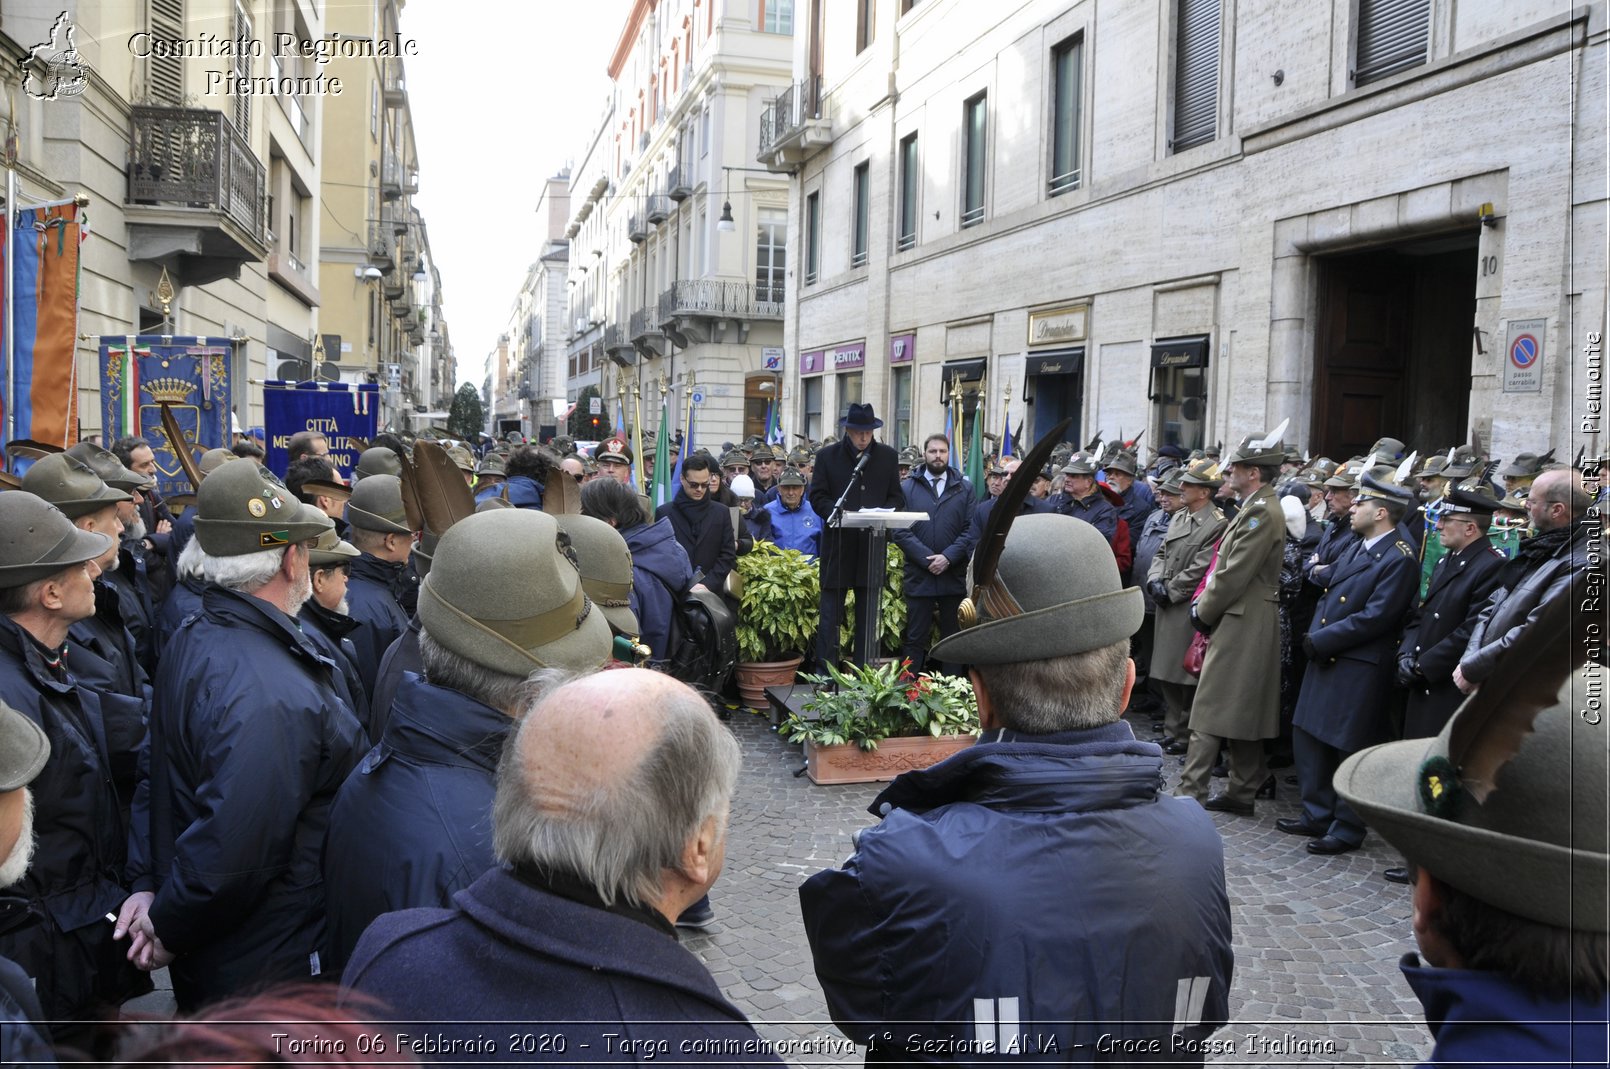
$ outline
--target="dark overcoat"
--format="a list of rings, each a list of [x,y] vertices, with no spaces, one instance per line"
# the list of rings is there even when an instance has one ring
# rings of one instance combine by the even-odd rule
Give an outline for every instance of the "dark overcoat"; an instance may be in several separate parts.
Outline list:
[[[283,612],[258,598],[210,585],[203,594],[203,610],[179,626],[157,675],[149,737],[149,832],[156,897],[149,914],[158,937],[177,957],[170,969],[179,1006],[184,1012],[247,987],[308,977],[324,946],[325,906],[321,857],[331,803],[343,780],[369,746],[356,716],[338,696],[335,666]]]
[[[967,533],[975,500],[972,487],[954,467],[948,469],[943,493],[937,499],[925,475],[913,474],[901,483],[907,510],[925,512],[930,518],[909,528],[890,531],[890,538],[901,550],[905,558],[903,591],[909,597],[959,596],[966,593],[968,557]],[[929,569],[927,558],[936,553],[944,555],[950,563],[945,573],[934,575]]]
[[[418,674],[404,676],[380,740],[349,775],[332,807],[324,865],[329,921],[330,969],[342,969],[364,929],[382,913],[424,906],[446,907],[453,896],[493,866],[491,816],[498,759],[515,720],[461,693],[426,683]]]
[[[386,650],[406,629],[410,614],[403,606],[408,578],[406,566],[401,563],[385,561],[366,553],[352,560],[347,592],[348,614],[359,626],[348,635],[357,651],[359,671],[366,695],[374,693],[379,666]]]
[[[1293,723],[1325,744],[1349,753],[1390,739],[1392,730],[1391,715],[1392,679],[1396,669],[1396,651],[1403,622],[1418,588],[1419,566],[1415,547],[1394,530],[1366,549],[1363,542],[1335,567],[1318,604],[1308,635],[1314,650],[1305,671]]]
[[[1458,552],[1438,559],[1432,571],[1426,596],[1419,608],[1412,610],[1397,655],[1419,669],[1408,691],[1404,728],[1404,738],[1434,737],[1465,698],[1451,679],[1479,614],[1496,586],[1506,557],[1484,536]]]
[[[118,911],[129,894],[126,840],[97,694],[48,666],[42,647],[9,617],[0,616],[0,699],[36,723],[50,741],[50,758],[29,787],[34,798],[36,847],[33,860],[21,883],[12,889],[42,921],[36,924],[10,928],[0,934],[0,956],[13,960],[33,978],[47,1020],[84,1018],[105,1003],[115,1004],[150,989],[150,981],[125,961],[126,944],[115,943],[104,913]]]
[[[725,998],[706,967],[662,926],[534,886],[501,867],[489,871],[454,897],[451,908],[420,908],[382,915],[363,935],[346,970],[343,985],[383,1002],[396,1022],[431,1022],[411,1032],[439,1034],[449,1040],[494,1037],[497,1051],[468,1057],[475,1062],[530,1064],[535,1061],[655,1065],[662,1061],[777,1065],[777,1058],[762,1054],[723,1054],[726,1045],[754,1044],[758,1036],[741,1011]],[[509,1043],[510,1035],[560,1035],[567,1048],[542,1050]]]
[[[843,505],[846,512],[869,508],[902,509],[905,503],[898,472],[898,454],[892,447],[875,441],[869,446],[870,458],[858,476],[853,474],[859,454],[846,437],[817,453],[808,495],[812,508],[827,521],[831,521],[834,504],[846,487],[850,488]],[[826,526],[821,541],[821,585],[824,589],[863,588],[867,582],[866,559],[871,534],[864,529]]]

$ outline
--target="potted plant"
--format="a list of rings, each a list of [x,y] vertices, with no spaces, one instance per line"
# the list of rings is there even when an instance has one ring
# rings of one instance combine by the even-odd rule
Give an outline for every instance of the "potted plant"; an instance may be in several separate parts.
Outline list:
[[[969,682],[963,677],[910,673],[910,660],[851,668],[848,672],[828,665],[826,675],[801,677],[819,686],[800,714],[791,715],[779,729],[790,741],[803,743],[809,776],[815,784],[888,781],[902,772],[931,765],[972,744],[979,731],[976,699]]]
[[[881,653],[897,657],[903,644],[908,610],[903,591],[904,554],[896,544],[888,543],[886,550],[886,564],[883,584],[880,594],[880,624],[879,645]],[[840,649],[852,649],[856,593],[852,590],[846,599],[845,618],[840,631]]]
[[[819,617],[819,577],[815,562],[798,550],[781,549],[771,542],[760,540],[746,553],[737,558],[735,569],[742,582],[737,636],[740,659],[735,671],[740,694],[755,709],[766,707],[764,687],[791,684],[807,650],[814,644]]]

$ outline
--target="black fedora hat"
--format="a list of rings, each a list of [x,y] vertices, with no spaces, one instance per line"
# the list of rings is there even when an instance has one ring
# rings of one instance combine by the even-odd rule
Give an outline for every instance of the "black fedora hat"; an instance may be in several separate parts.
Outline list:
[[[847,414],[841,421],[841,426],[847,429],[870,430],[880,428],[884,425],[882,420],[876,417],[872,403],[851,403]]]

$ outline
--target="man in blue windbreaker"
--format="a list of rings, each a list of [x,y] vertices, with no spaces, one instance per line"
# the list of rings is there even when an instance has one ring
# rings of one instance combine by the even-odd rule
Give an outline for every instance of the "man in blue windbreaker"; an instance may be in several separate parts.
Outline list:
[[[1137,741],[1121,717],[1136,675],[1127,647],[1144,614],[1139,588],[1124,589],[1112,554],[1099,530],[1068,516],[1018,516],[991,578],[984,560],[974,560],[974,576],[986,575],[985,597],[973,596],[978,622],[934,646],[934,658],[969,665],[984,735],[977,744],[929,769],[902,774],[871,806],[883,820],[860,834],[856,851],[843,867],[814,874],[800,889],[803,918],[830,1013],[845,1035],[868,1046],[867,1061],[975,1062],[993,1057],[1068,1063],[1082,1046],[1101,1062],[1197,1063],[1229,1042],[1209,1038],[1226,1021],[1233,960],[1222,842],[1207,813],[1162,791],[1164,755],[1154,743]]]

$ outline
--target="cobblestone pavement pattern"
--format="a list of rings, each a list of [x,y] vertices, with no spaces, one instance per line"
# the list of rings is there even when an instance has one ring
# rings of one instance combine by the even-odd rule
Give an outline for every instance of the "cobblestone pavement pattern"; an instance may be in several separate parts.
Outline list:
[[[1220,1065],[1415,1064],[1431,1047],[1419,1007],[1396,965],[1402,953],[1413,949],[1409,888],[1386,883],[1379,873],[1402,860],[1375,834],[1360,851],[1324,859],[1306,854],[1303,839],[1276,832],[1274,820],[1298,814],[1297,790],[1283,782],[1290,769],[1281,769],[1278,802],[1259,801],[1256,818],[1213,815],[1224,837],[1234,930],[1235,973],[1231,997],[1232,1022],[1213,1039],[1233,1043],[1234,1051],[1209,1058]],[[732,811],[725,871],[710,897],[718,919],[705,933],[684,933],[683,943],[706,962],[722,990],[775,1042],[795,1037],[812,1045],[789,1059],[793,1064],[860,1063],[861,1057],[831,1025],[813,967],[799,912],[797,887],[810,872],[841,864],[850,852],[851,831],[874,822],[866,809],[881,788],[878,784],[818,787],[792,773],[803,764],[799,749],[779,739],[763,716],[737,713],[730,722],[745,757]],[[1138,736],[1150,738],[1150,723],[1143,715],[1136,723]],[[1171,787],[1179,774],[1177,759],[1167,758]]]

